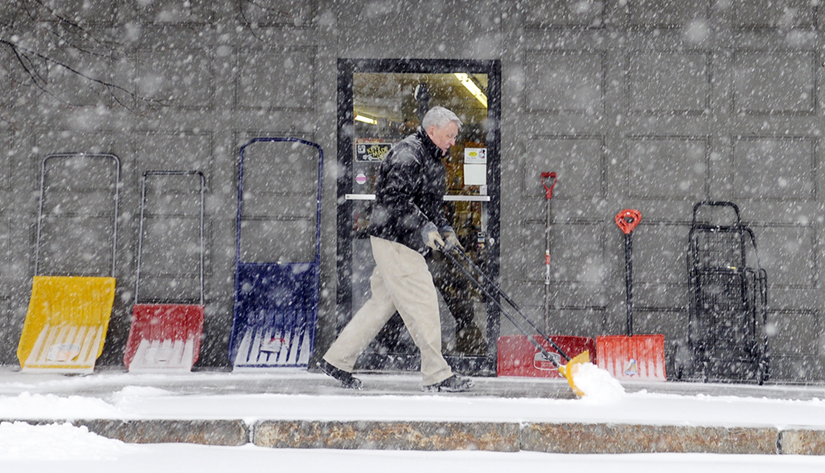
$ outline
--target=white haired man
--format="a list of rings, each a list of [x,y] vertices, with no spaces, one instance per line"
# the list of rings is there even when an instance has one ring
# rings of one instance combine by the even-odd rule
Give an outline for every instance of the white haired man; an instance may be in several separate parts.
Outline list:
[[[441,353],[441,329],[436,289],[424,255],[433,250],[450,251],[461,246],[443,211],[443,199],[446,189],[446,174],[442,158],[454,144],[462,122],[452,111],[442,107],[433,107],[424,117],[418,130],[394,146],[381,163],[376,182],[376,198],[368,229],[373,254],[376,264],[370,279],[371,297],[352,318],[318,364],[320,369],[341,382],[343,387],[359,389],[362,382],[351,374],[356,360],[397,310],[421,354],[422,383],[425,391],[459,392],[469,390],[473,385],[472,380],[454,374]]]

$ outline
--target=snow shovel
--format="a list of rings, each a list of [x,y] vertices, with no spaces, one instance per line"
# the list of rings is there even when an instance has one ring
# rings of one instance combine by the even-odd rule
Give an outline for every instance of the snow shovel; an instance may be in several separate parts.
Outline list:
[[[550,309],[550,282],[551,278],[550,263],[550,244],[551,202],[553,189],[557,181],[557,174],[554,172],[545,172],[541,174],[541,181],[545,190],[546,206],[545,246],[545,319],[549,319]],[[544,179],[552,179],[553,183],[548,187]]]
[[[622,380],[666,381],[665,370],[664,341],[664,335],[660,334],[650,335],[634,335],[633,331],[632,298],[632,232],[641,220],[641,215],[639,211],[632,209],[626,209],[618,213],[615,218],[615,222],[625,235],[626,311],[627,334],[623,336],[619,335],[603,336],[597,336],[598,366],[606,370],[616,378]]]
[[[41,167],[41,179],[35,250],[35,263],[31,297],[17,352],[22,371],[62,373],[90,373],[94,371],[95,362],[102,352],[114,301],[116,280],[115,275],[117,251],[117,226],[121,162],[117,156],[110,154],[65,153],[50,155],[43,159]],[[78,195],[70,193],[78,183],[69,179],[56,181],[58,189],[64,184],[63,192],[67,191],[75,200],[63,199],[49,212],[44,212],[44,205],[47,195],[47,166],[51,161],[71,172],[93,163],[86,170],[100,171],[112,179],[108,182],[103,180],[94,184],[111,196],[112,205],[111,274],[107,277],[67,276],[40,276],[40,255],[44,223],[52,223],[59,217],[57,209],[64,205],[63,218],[75,219],[84,216],[82,207],[72,214],[72,204],[78,202]],[[77,232],[86,237],[87,228]],[[109,162],[113,168],[107,168]]]
[[[546,350],[552,350],[550,344],[539,335],[511,335],[498,337],[497,346],[497,376],[539,377],[552,378],[562,376],[556,365],[534,346],[535,341],[542,344]],[[549,319],[550,309],[550,284],[551,280],[550,263],[550,226],[551,216],[550,201],[552,197],[552,193],[557,181],[557,172],[544,172],[540,174],[545,193],[546,202],[545,253],[545,320]],[[574,357],[586,351],[595,354],[596,350],[595,340],[589,337],[553,335],[552,339],[555,344]],[[561,362],[561,356],[555,353],[550,354],[556,362]],[[552,184],[547,185],[552,178]]]
[[[320,274],[320,237],[323,151],[319,144],[297,138],[253,138],[240,148],[239,156],[237,232],[234,315],[228,355],[235,370],[293,367],[307,367],[314,348],[318,306]],[[263,222],[274,222],[280,228],[288,228],[299,234],[314,237],[311,248],[307,245],[306,259],[291,259],[287,261],[248,261],[255,256],[255,251],[241,251],[243,235],[257,227],[259,245],[266,227],[260,226]],[[310,176],[292,176],[292,181],[301,183],[301,177],[314,186],[300,189],[273,191],[269,176],[253,173],[245,174],[244,165],[254,161],[255,151],[266,158],[266,162],[294,166],[299,163],[314,171]],[[275,218],[260,215],[260,199],[264,195],[273,206],[299,208],[305,213]],[[245,213],[245,204],[251,209]]]
[[[201,171],[145,171],[143,175],[141,198],[135,291],[132,323],[124,352],[124,363],[130,372],[189,372],[199,356],[204,320],[204,255],[205,251],[204,238],[204,206],[205,178]],[[149,176],[194,176],[199,179],[200,207],[198,231],[199,241],[199,304],[143,303],[139,301],[143,250],[146,198],[146,181]]]
[[[522,312],[518,304],[514,301],[462,251],[458,247],[454,250],[464,261],[486,281],[486,285],[480,280],[475,277],[449,252],[439,245],[439,250],[466,276],[498,307],[508,320],[514,324],[541,353],[545,360],[549,361],[568,382],[571,388],[578,396],[582,397],[586,394],[575,384],[574,377],[582,363],[586,363],[590,361],[589,351],[584,351],[572,358],[548,335],[536,324]],[[511,314],[503,306],[495,295],[500,295],[515,311],[518,315],[532,327],[542,338],[542,343],[536,340],[526,328]],[[551,353],[542,345],[545,341],[556,353]],[[567,361],[566,365],[561,364],[560,356]]]
[[[552,360],[548,360],[546,355],[537,349],[530,339],[533,339],[544,346],[554,360],[560,362],[562,356],[552,352],[553,348],[541,335],[534,334],[529,337],[525,335],[507,335],[499,337],[497,343],[497,376],[556,378],[563,377]],[[553,342],[574,358],[583,352],[596,353],[596,343],[594,339],[589,337],[560,335],[550,335]]]

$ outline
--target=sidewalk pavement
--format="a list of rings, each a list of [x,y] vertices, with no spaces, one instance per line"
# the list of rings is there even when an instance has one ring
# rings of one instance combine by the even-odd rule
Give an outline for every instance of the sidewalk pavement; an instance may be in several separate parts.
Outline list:
[[[626,406],[600,405],[577,399],[564,380],[525,378],[474,378],[476,387],[468,393],[422,394],[419,375],[407,373],[362,374],[363,391],[344,390],[328,376],[301,370],[284,370],[277,372],[201,372],[178,374],[137,374],[103,370],[84,376],[21,373],[12,368],[0,369],[0,420],[35,423],[69,422],[103,436],[135,443],[189,442],[210,445],[242,445],[247,443],[276,448],[311,448],[429,450],[474,449],[500,451],[536,451],[562,453],[614,453],[687,452],[775,454],[825,454],[825,423],[815,419],[806,424],[804,413],[789,425],[777,418],[760,423],[702,417],[701,407],[686,407],[684,412],[660,412],[655,419],[621,415]],[[634,402],[672,411],[674,399],[694,403],[714,397],[733,406],[769,400],[802,401],[814,406],[825,397],[825,386],[749,385],[689,383],[685,382],[649,383],[622,383]]]

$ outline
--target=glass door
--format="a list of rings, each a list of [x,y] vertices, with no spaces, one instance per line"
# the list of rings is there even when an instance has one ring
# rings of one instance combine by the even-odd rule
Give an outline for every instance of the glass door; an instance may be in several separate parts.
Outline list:
[[[443,161],[447,170],[447,193],[444,197],[444,209],[471,260],[497,280],[498,273],[500,64],[496,61],[421,60],[341,60],[339,64],[338,147],[338,301],[337,326],[339,332],[370,296],[369,280],[374,264],[367,232],[376,176],[382,159],[393,145],[416,130],[429,107],[443,106],[455,112],[464,123],[454,145]],[[436,252],[427,259],[440,295],[443,352],[453,367],[465,373],[495,374],[496,346],[499,330],[498,311],[451,261]],[[356,369],[387,370],[419,370],[419,353],[397,313],[387,324],[356,364]]]

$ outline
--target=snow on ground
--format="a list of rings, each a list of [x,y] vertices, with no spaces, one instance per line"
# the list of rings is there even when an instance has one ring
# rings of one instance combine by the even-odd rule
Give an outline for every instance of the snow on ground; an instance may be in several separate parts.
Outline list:
[[[600,403],[618,401],[624,396],[625,392],[624,387],[607,371],[589,362],[577,364],[571,369],[569,368],[573,363],[568,364],[567,366],[571,373],[572,381],[571,387],[575,386],[579,395],[591,402]]]
[[[564,380],[535,380],[514,395],[498,395],[498,387],[520,382],[512,378],[476,378],[476,391],[485,391],[490,395],[422,394],[415,375],[371,375],[363,377],[366,389],[356,393],[338,388],[333,380],[322,375],[303,372],[283,375],[273,374],[194,373],[187,375],[153,375],[109,374],[80,377],[38,377],[34,375],[0,374],[0,419],[242,419],[250,423],[262,419],[344,421],[359,420],[379,420],[442,421],[627,423],[657,425],[730,426],[825,429],[825,387],[798,387],[778,395],[770,393],[772,388],[707,386],[707,390],[692,394],[661,392],[675,385],[697,388],[693,383],[663,383],[661,388],[653,383],[641,387],[627,383],[628,392],[586,397],[582,399],[533,397],[526,389],[541,390],[562,387],[569,391]],[[284,394],[287,386],[294,391]]]
[[[194,373],[186,375],[97,374],[83,377],[37,376],[0,371],[0,419],[39,419],[56,420],[100,418],[145,419],[243,419],[251,423],[258,419],[482,421],[505,422],[604,422],[735,427],[740,426],[802,427],[825,430],[825,387],[735,387],[679,383],[628,385],[626,392],[603,397],[587,396],[583,399],[540,397],[542,391],[562,388],[565,381],[532,380],[528,385],[522,380],[499,378],[477,379],[477,391],[471,395],[426,395],[416,390],[417,377],[398,375],[365,375],[366,390],[356,394],[339,389],[324,376],[304,372],[273,374]],[[444,452],[309,450],[277,450],[248,445],[241,447],[214,447],[180,444],[128,444],[94,435],[85,429],[60,422],[35,426],[20,422],[1,422],[0,427],[0,472],[74,471],[137,472],[212,472],[268,470],[303,472],[474,472],[544,471],[675,472],[715,471],[752,473],[825,471],[825,458],[784,455],[644,454],[634,455],[564,455],[527,452],[509,453],[464,451]]]

